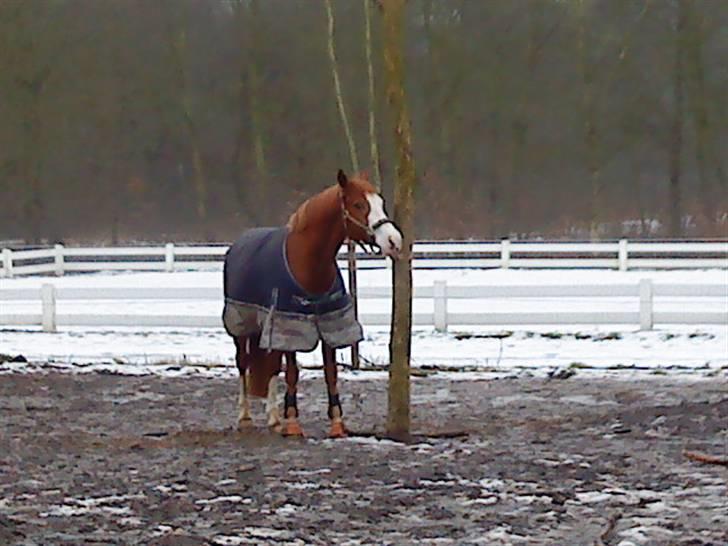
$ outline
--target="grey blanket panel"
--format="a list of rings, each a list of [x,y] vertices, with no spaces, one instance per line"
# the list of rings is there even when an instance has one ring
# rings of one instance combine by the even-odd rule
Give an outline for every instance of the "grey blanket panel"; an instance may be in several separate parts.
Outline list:
[[[260,347],[267,350],[306,352],[314,350],[320,338],[329,346],[337,348],[353,345],[363,339],[362,327],[355,317],[352,304],[343,309],[320,315],[306,315],[290,313],[272,312],[255,305],[229,301],[224,305],[223,320],[227,333],[235,337],[261,334]]]

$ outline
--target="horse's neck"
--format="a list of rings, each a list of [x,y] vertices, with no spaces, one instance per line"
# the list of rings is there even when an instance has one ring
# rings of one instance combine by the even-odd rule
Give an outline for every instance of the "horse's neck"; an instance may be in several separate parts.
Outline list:
[[[297,282],[308,292],[316,294],[324,293],[329,290],[335,279],[337,271],[336,256],[345,237],[343,220],[338,202],[338,195],[330,191],[326,191],[311,200],[306,211],[309,215],[303,228],[293,228],[286,241],[286,251],[291,271]]]

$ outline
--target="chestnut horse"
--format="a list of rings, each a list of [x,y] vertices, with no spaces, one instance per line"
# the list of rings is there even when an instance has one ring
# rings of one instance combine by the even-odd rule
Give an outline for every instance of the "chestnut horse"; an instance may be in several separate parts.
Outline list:
[[[340,169],[336,183],[303,203],[290,218],[287,226],[279,228],[258,228],[247,231],[228,251],[225,261],[225,307],[223,318],[227,332],[234,338],[240,383],[238,429],[252,427],[249,396],[266,397],[267,424],[270,428],[287,436],[302,436],[296,398],[299,374],[295,351],[311,351],[321,340],[328,399],[328,415],[331,421],[330,437],[341,437],[346,435],[337,383],[336,349],[361,341],[361,327],[356,319],[336,261],[342,243],[347,239],[378,247],[385,256],[396,259],[402,250],[402,234],[386,214],[383,199],[364,173],[348,178]],[[283,418],[281,422],[276,393],[276,383],[284,354],[286,389]]]

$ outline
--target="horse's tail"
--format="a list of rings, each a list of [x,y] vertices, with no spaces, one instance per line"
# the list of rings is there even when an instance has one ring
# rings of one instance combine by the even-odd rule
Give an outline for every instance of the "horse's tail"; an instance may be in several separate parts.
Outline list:
[[[258,346],[259,339],[255,336],[250,339],[248,366],[249,378],[249,392],[252,396],[263,397],[268,397],[268,388],[271,378],[279,374],[281,370],[282,352],[278,351],[270,351],[262,349]]]

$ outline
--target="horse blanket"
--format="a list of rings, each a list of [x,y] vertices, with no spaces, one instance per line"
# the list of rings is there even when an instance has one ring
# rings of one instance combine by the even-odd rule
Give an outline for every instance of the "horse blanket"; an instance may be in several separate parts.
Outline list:
[[[297,282],[290,271],[285,246],[288,231],[287,227],[274,228],[257,228],[246,231],[230,248],[226,255],[224,269],[224,283],[225,305],[223,313],[223,321],[228,334],[235,337],[260,335],[259,348],[269,351],[312,351],[321,339],[331,347],[338,348],[355,344],[363,338],[361,326],[355,316],[352,301],[346,290],[341,273],[337,267],[337,275],[331,288],[324,295],[313,295],[306,292]]]

